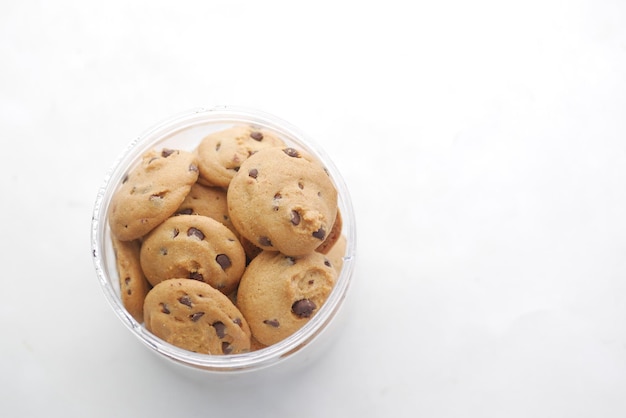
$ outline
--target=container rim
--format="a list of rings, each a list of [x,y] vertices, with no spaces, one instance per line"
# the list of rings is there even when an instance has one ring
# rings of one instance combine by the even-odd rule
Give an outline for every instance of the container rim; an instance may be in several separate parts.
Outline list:
[[[91,221],[91,243],[92,257],[99,284],[109,304],[123,324],[142,342],[152,350],[177,363],[220,374],[230,374],[261,369],[283,361],[309,345],[322,333],[337,314],[341,307],[351,283],[355,265],[356,243],[356,225],[352,203],[347,187],[340,173],[325,151],[295,126],[271,114],[245,107],[221,105],[209,108],[200,107],[176,114],[156,124],[131,141],[114,162],[105,175],[96,197]],[[343,264],[334,287],[327,300],[317,313],[303,327],[287,338],[271,346],[247,353],[231,355],[212,355],[196,353],[177,347],[162,340],[149,332],[127,312],[113,283],[117,278],[117,272],[110,266],[110,233],[107,220],[110,199],[130,165],[142,154],[176,132],[200,125],[223,123],[249,123],[268,128],[278,133],[288,141],[296,144],[320,160],[327,170],[338,191],[338,203],[342,216],[346,246]]]

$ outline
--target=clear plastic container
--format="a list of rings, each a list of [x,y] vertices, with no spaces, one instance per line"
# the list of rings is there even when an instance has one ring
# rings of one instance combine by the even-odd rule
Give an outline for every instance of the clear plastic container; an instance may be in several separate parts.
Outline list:
[[[347,188],[338,170],[323,150],[308,137],[292,125],[274,116],[255,110],[233,107],[222,106],[208,109],[201,108],[177,115],[153,127],[129,144],[106,175],[103,184],[98,192],[93,214],[91,237],[92,255],[98,279],[104,294],[118,318],[137,338],[158,355],[179,364],[218,375],[239,375],[261,370],[289,370],[298,365],[305,365],[336,337],[346,298],[354,271],[356,243],[356,228],[353,208]],[[152,148],[173,148],[193,150],[208,133],[226,128],[236,123],[248,123],[269,129],[277,133],[288,145],[305,150],[319,159],[326,168],[338,191],[338,203],[343,222],[343,234],[346,238],[346,250],[341,271],[334,288],[326,302],[305,326],[283,341],[262,349],[244,354],[228,355],[210,355],[191,352],[169,344],[150,333],[127,312],[120,299],[118,278],[108,222],[108,212],[111,199],[129,169],[139,163],[141,155]]]

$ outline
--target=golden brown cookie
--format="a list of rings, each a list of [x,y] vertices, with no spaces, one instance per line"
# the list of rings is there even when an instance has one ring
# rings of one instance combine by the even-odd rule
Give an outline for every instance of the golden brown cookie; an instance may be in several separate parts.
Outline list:
[[[237,299],[237,306],[246,318],[251,329],[253,337],[262,345],[270,345],[278,342],[289,336],[306,324],[319,310],[327,299],[335,283],[337,273],[327,258],[322,253],[312,252],[305,256],[293,257],[276,252],[262,251],[249,265],[240,282]]]
[[[120,297],[124,307],[133,318],[140,323],[143,322],[143,306],[146,295],[150,289],[150,285],[147,281],[140,265],[140,244],[138,240],[128,241],[121,241],[113,237],[111,238],[116,260],[116,267],[118,272],[120,289]]]
[[[266,129],[254,127],[247,125],[237,125],[230,128],[212,133],[206,136],[197,147],[197,151],[200,174],[200,182],[207,185],[217,186],[226,188],[244,161],[255,152],[266,147],[284,146],[283,142],[277,135]]]
[[[109,221],[112,234],[117,238],[124,241],[140,238],[173,214],[184,200],[191,187],[196,181],[198,177],[198,171],[195,154],[186,151],[164,149],[160,151],[153,150],[144,154],[139,165],[130,171],[123,180],[121,186],[112,198],[109,215]]]
[[[303,255],[315,250],[327,237],[335,221],[337,210],[337,192],[325,169],[311,156],[292,148],[280,148],[274,147],[260,150],[247,159],[232,180],[227,193],[228,209],[232,223],[240,234],[257,246],[265,250],[278,251],[291,256]]]
[[[175,278],[161,282],[150,291],[145,299],[144,310],[145,323],[146,329],[165,341],[181,348],[195,352],[215,355],[222,354],[237,354],[250,351],[250,330],[246,321],[242,314],[225,295],[203,282],[182,278]]]
[[[164,280],[172,278],[187,278],[205,282],[227,295],[235,290],[245,267],[245,252],[233,232],[219,222],[211,218],[199,215],[179,215],[168,219],[152,231],[144,240],[141,248],[140,257],[141,266],[149,282],[154,286]]]

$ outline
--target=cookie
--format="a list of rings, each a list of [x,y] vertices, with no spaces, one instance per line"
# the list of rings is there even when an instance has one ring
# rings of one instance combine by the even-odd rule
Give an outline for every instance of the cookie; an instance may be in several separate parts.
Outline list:
[[[209,217],[198,215],[180,215],[169,218],[145,237],[140,252],[140,258],[141,266],[149,282],[154,286],[165,280],[173,278],[186,278],[205,282],[227,295],[235,290],[245,267],[245,256],[243,248],[232,231],[219,222]]]
[[[227,204],[226,191],[220,188],[205,186],[199,183],[194,183],[185,199],[177,210],[175,214],[189,214],[206,216],[216,220],[228,227],[235,235],[239,235],[229,218]]]
[[[199,353],[218,355],[225,354],[238,354],[250,351],[250,330],[245,318],[227,296],[205,283],[184,278],[174,278],[162,282],[152,288],[146,297],[144,305],[145,328],[163,340],[180,348]]]
[[[265,250],[279,251],[286,255],[294,256],[303,255],[313,251],[325,240],[335,221],[337,213],[337,192],[326,170],[311,156],[291,148],[280,148],[274,147],[260,150],[246,160],[231,181],[227,194],[228,209],[231,220],[236,229],[253,244]]]
[[[145,153],[140,164],[128,173],[123,180],[121,186],[112,197],[109,216],[109,222],[112,234],[120,240],[124,241],[137,239],[146,234],[173,214],[184,200],[191,187],[196,181],[199,175],[195,154],[186,151],[164,149],[159,152],[155,150]]]
[[[203,138],[196,150],[198,157],[198,165],[200,172],[200,182],[207,185],[222,187],[226,188],[244,161],[251,155],[261,149],[269,147],[284,147],[284,142],[273,133],[265,129],[253,127],[249,125],[237,125],[230,128],[212,133]]]
[[[119,278],[120,296],[123,305],[131,316],[139,323],[143,322],[143,304],[150,287],[140,266],[140,244],[138,240],[128,241],[121,241],[112,236],[112,243],[116,260],[116,266]]]
[[[262,345],[269,345],[279,342],[295,332],[307,323],[316,314],[326,301],[334,285],[337,274],[328,259],[321,253],[313,252],[304,256],[292,257],[277,252],[263,251],[250,263],[241,280],[237,297],[237,306],[248,322],[254,338]]]

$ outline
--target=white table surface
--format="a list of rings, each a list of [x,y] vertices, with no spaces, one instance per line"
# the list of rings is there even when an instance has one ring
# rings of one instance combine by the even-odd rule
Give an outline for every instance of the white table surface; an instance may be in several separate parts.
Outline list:
[[[166,1],[24,1],[0,2],[0,158],[2,294],[0,305],[0,416],[76,416],[433,417],[626,417],[626,1],[499,1],[380,2]],[[358,223],[358,263],[351,295],[353,303],[342,334],[326,354],[297,375],[241,390],[186,379],[158,360],[115,318],[96,281],[89,245],[91,210],[104,174],[127,143],[159,120],[195,107],[223,104],[248,106],[278,115],[304,130],[325,148],[341,171],[351,191]]]

